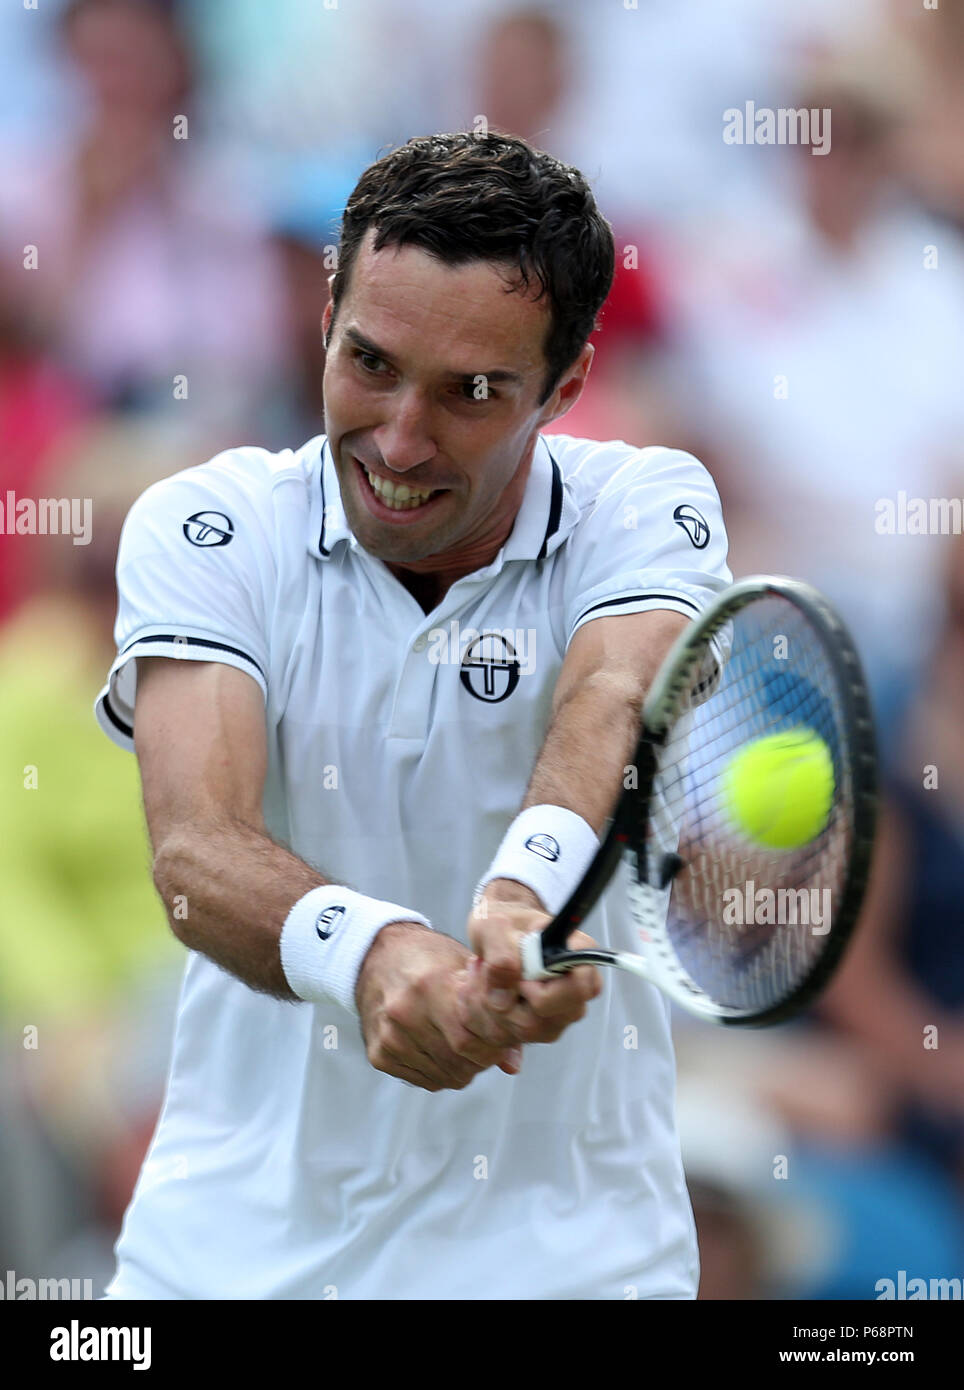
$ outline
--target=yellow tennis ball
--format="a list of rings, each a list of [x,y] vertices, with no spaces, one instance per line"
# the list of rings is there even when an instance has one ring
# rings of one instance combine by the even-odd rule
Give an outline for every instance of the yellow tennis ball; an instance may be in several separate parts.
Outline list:
[[[763,737],[750,743],[731,758],[722,776],[724,802],[728,815],[744,834],[754,841],[771,848],[795,849],[813,840],[826,827],[834,792],[834,774],[831,754],[826,742],[809,729],[799,728]]]

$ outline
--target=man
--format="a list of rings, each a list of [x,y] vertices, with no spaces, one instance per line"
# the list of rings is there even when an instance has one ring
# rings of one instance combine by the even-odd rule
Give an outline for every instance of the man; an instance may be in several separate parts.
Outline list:
[[[584,967],[557,981],[521,982],[518,940],[557,910],[596,849],[634,747],[641,698],[671,640],[729,579],[718,496],[704,468],[685,453],[540,435],[581,393],[594,351],[587,341],[613,278],[613,237],[581,175],[512,137],[451,134],[413,140],[366,170],[347,205],[331,303],[324,311],[326,433],[292,453],[236,448],[148,488],[129,514],[119,552],[118,656],[96,709],[102,728],[139,757],[157,884],[177,936],[189,949],[166,1102],[123,1229],[110,1296],[134,1298],[694,1298],[697,1280],[695,1238],[675,1134],[668,1004],[653,988]],[[631,946],[623,888],[617,883],[596,911],[601,940]],[[682,504],[700,511],[709,533],[673,519]]]

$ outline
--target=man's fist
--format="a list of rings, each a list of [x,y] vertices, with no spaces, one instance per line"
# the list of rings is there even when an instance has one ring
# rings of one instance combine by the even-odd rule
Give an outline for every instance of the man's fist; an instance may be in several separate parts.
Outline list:
[[[378,932],[362,964],[355,995],[369,1062],[374,1068],[430,1091],[465,1088],[478,1073],[496,1064],[509,1075],[521,1069],[521,1051],[511,1037],[506,1044],[492,1044],[465,1026],[460,1017],[457,993],[467,979],[471,953],[456,940],[415,923],[392,923]]]
[[[532,891],[511,880],[493,880],[468,919],[468,937],[477,957],[459,993],[460,1018],[473,1035],[492,1046],[531,1042],[548,1043],[556,1041],[570,1024],[585,1016],[587,1002],[601,993],[602,981],[595,966],[583,966],[548,981],[523,981],[520,942],[527,933],[542,930],[551,920]],[[573,932],[568,941],[575,950],[598,944],[583,932]]]

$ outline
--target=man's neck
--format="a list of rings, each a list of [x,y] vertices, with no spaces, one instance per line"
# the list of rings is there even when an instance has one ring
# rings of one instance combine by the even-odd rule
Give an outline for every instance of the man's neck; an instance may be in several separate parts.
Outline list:
[[[387,566],[398,580],[415,599],[426,614],[430,613],[441,601],[450,585],[443,583],[437,575],[425,575],[412,573],[397,566]]]
[[[483,546],[476,547],[468,552],[461,552],[457,559],[448,563],[437,557],[430,557],[426,560],[409,565],[387,563],[387,567],[427,613],[439,604],[453,584],[463,577],[491,564],[508,539],[516,520],[512,518],[501,538],[491,539]]]

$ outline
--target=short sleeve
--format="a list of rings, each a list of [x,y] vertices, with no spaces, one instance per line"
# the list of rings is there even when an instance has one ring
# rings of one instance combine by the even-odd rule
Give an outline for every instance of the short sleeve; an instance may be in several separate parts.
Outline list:
[[[695,457],[682,451],[656,447],[642,450],[608,476],[572,535],[564,591],[567,647],[577,629],[592,619],[670,608],[694,619],[733,579],[726,564],[728,546],[718,493],[709,473]]]
[[[199,661],[218,661],[249,673],[267,698],[268,629],[276,567],[270,530],[271,502],[270,479],[255,450],[234,450],[153,484],[135,501],[122,527],[117,563],[118,610],[114,634],[118,653],[93,709],[99,725],[118,746],[133,752],[133,719],[136,694],[136,658],[152,655]]]

